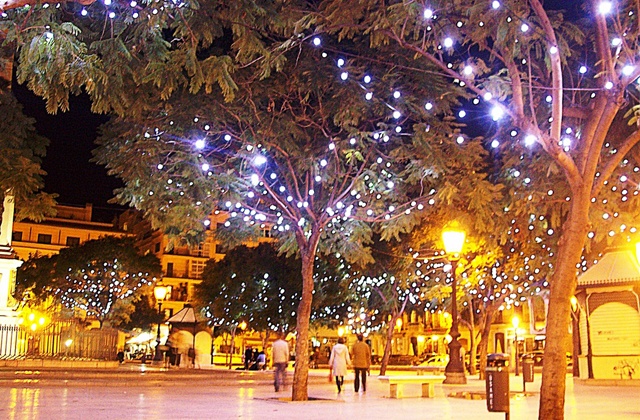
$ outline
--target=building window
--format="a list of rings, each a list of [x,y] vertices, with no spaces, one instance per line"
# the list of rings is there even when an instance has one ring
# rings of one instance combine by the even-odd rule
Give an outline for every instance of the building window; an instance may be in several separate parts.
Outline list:
[[[218,254],[225,254],[225,250],[223,246],[220,244],[216,244],[215,247],[215,253]]]
[[[48,234],[38,234],[37,241],[38,243],[47,244],[51,244],[52,242],[52,235]]]
[[[14,231],[12,234],[12,241],[22,241],[22,232],[20,231]]]
[[[66,240],[66,245],[69,246],[78,246],[80,243],[80,238],[78,237],[67,237]]]
[[[206,260],[192,260],[191,263],[191,277],[196,279],[200,279],[205,266]]]
[[[153,252],[158,253],[160,252],[160,243],[156,243],[155,246],[155,251]]]
[[[272,231],[271,227],[267,227],[267,228],[262,229],[262,236],[266,238],[271,238],[272,236]]]
[[[174,277],[174,264],[173,262],[169,262],[168,264],[167,262],[166,276],[169,277]]]

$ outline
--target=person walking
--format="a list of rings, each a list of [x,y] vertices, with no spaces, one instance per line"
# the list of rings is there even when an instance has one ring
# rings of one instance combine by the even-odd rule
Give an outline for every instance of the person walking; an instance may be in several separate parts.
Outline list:
[[[285,381],[286,371],[290,356],[288,343],[284,339],[284,333],[280,332],[278,334],[278,338],[272,345],[272,358],[274,369],[274,383],[275,391],[277,392],[285,386]]]
[[[345,343],[345,339],[342,337],[338,337],[338,342],[332,349],[329,362],[330,370],[330,380],[332,375],[335,377],[338,393],[341,393],[344,381],[344,377],[347,373],[348,366],[351,365],[351,361],[348,349]]]
[[[357,334],[357,341],[352,347],[352,360],[355,373],[354,388],[355,392],[359,392],[361,383],[363,392],[366,392],[366,380],[371,362],[371,351],[369,345],[364,342],[362,334]]]

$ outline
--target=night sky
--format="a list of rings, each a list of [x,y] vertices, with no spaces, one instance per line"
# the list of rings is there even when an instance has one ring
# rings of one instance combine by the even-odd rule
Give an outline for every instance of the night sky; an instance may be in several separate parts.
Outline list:
[[[113,190],[123,185],[119,179],[107,176],[106,169],[102,166],[89,162],[97,133],[98,126],[107,120],[107,116],[90,113],[90,101],[87,96],[71,97],[70,111],[51,115],[46,112],[44,101],[30,92],[25,87],[14,85],[14,94],[23,105],[25,114],[36,119],[36,130],[51,141],[41,167],[49,174],[45,178],[45,192],[59,194],[57,201],[61,204],[70,204],[83,205],[90,202],[96,207],[117,207],[106,202],[114,196]]]

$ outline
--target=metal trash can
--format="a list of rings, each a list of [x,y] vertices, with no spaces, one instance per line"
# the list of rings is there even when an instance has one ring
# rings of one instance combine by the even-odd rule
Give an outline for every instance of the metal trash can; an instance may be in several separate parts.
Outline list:
[[[533,355],[529,354],[524,354],[522,357],[522,365],[523,381],[526,382],[534,382],[534,360]]]
[[[494,353],[487,356],[487,366],[485,371],[486,375],[486,390],[487,408],[489,412],[500,412],[509,413],[510,402],[509,397],[509,372],[508,367],[510,358],[508,354],[498,353]]]

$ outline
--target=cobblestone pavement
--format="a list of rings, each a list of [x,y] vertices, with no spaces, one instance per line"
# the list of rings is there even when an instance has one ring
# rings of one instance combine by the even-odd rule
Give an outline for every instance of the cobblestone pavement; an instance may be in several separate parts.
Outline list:
[[[389,389],[377,380],[375,370],[369,378],[367,393],[354,393],[352,382],[353,373],[347,381],[343,393],[337,394],[335,385],[328,383],[326,370],[311,370],[309,380],[309,395],[313,400],[305,402],[290,402],[290,385],[285,392],[276,393],[273,388],[271,372],[242,372],[221,370],[162,370],[146,367],[143,372],[139,365],[126,365],[120,368],[106,371],[68,371],[63,369],[38,371],[0,370],[0,419],[210,419],[324,419],[340,418],[347,420],[368,419],[505,419],[504,413],[488,413],[485,399],[476,399],[484,394],[485,382],[470,377],[466,385],[437,385],[435,398],[419,398],[419,385],[406,389],[415,396],[396,400],[388,398]],[[574,383],[568,375],[565,419],[623,419],[640,418],[640,387],[624,386],[597,386]],[[527,385],[527,394],[522,394],[521,377],[511,376],[511,420],[537,419],[540,377],[537,373],[536,382]],[[469,399],[452,397],[466,395]]]

